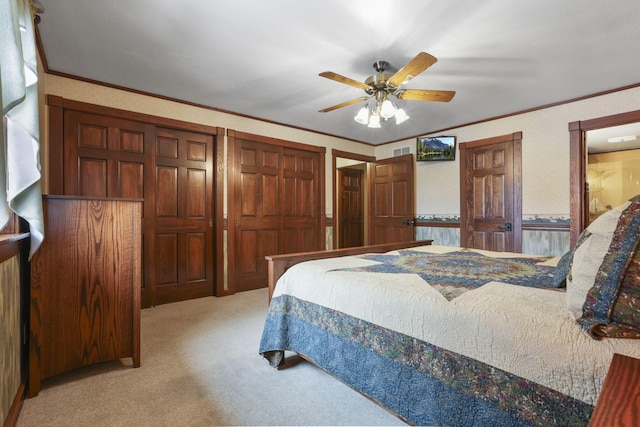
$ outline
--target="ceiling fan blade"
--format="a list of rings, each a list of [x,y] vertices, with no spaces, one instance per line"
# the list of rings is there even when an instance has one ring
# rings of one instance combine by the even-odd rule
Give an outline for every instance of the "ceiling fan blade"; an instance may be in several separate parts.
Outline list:
[[[327,112],[351,105],[361,102],[370,98],[370,97],[366,96],[365,96],[358,98],[348,101],[320,110],[318,111],[321,112]]]
[[[429,54],[424,52],[421,52],[402,68],[389,78],[388,85],[397,88],[424,71],[436,62],[438,59]]]
[[[333,72],[327,71],[328,72],[323,72],[319,74],[320,76],[345,84],[358,88],[366,90],[371,89],[370,86],[363,83],[341,75],[337,74]]]
[[[449,102],[454,96],[456,92],[454,91],[430,90],[406,89],[408,90],[401,90],[396,93],[397,98],[404,100],[429,101],[445,102]]]

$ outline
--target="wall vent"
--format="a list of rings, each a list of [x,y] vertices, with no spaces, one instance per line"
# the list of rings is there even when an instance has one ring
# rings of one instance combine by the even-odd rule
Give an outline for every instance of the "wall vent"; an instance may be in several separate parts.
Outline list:
[[[410,154],[411,152],[410,147],[408,146],[406,147],[398,148],[393,150],[393,156],[395,157],[403,155]]]

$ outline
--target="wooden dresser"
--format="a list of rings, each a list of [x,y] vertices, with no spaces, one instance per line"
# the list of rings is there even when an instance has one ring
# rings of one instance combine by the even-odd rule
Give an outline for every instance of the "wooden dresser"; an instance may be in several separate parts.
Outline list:
[[[640,425],[640,359],[634,358],[615,353],[589,424],[590,427],[611,426],[635,426]]]
[[[76,368],[110,360],[131,357],[134,367],[140,366],[141,227],[142,203],[141,199],[92,198],[73,196],[42,196],[45,224],[45,240],[31,261],[29,372],[29,397],[39,394],[41,380]]]

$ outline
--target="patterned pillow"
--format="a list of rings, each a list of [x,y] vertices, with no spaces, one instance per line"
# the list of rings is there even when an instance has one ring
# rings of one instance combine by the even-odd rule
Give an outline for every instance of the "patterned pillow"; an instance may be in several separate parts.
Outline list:
[[[640,239],[640,194],[620,206],[604,214],[588,227],[586,231],[591,234],[574,251],[574,257],[567,280],[567,303],[569,309],[588,333],[594,338],[609,337],[640,338],[640,251],[637,246]]]
[[[623,277],[622,282],[618,296],[610,310],[610,323],[597,323],[592,326],[592,333],[598,336],[602,336],[624,338],[640,338],[640,245],[636,250],[629,264]]]
[[[582,314],[582,309],[588,293],[595,283],[595,278],[610,245],[621,211],[615,208],[599,217],[582,232],[573,251],[573,257],[566,280],[567,294],[567,308],[577,320]]]
[[[566,286],[566,279],[569,273],[572,263],[575,249],[572,249],[563,255],[558,262],[554,271],[552,282],[552,286],[557,288],[561,288]]]

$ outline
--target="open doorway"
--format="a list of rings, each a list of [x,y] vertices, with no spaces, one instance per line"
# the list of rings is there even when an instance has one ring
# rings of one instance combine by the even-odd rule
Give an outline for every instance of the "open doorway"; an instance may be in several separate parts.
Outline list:
[[[593,199],[588,188],[588,160],[589,150],[587,146],[587,140],[597,138],[601,129],[603,134],[622,129],[626,132],[630,132],[629,128],[623,126],[640,123],[640,110],[588,120],[569,123],[570,141],[570,241],[573,248],[582,230],[590,223],[590,205]],[[619,134],[607,136],[606,138],[630,136],[635,134],[628,133],[624,135]],[[593,206],[597,209],[601,207],[596,201]],[[628,142],[639,141],[637,139],[620,142]],[[617,148],[609,151],[622,151]],[[640,138],[640,134],[636,133],[635,137]],[[607,205],[603,203],[605,210]],[[620,144],[615,147],[622,147]]]
[[[587,180],[589,223],[610,209],[621,204],[640,193],[640,123],[633,123],[629,124],[586,131],[587,162]]]
[[[363,246],[365,237],[365,221],[366,217],[365,212],[366,205],[365,200],[367,186],[365,176],[366,178],[367,163],[358,163],[346,166],[340,166],[340,161],[337,164],[337,185],[336,190],[339,195],[336,199],[337,203],[336,231],[337,243],[337,248],[343,248]]]
[[[333,249],[348,247],[368,245],[368,223],[369,177],[370,165],[376,161],[375,157],[362,155],[332,149],[332,164],[333,214]]]

